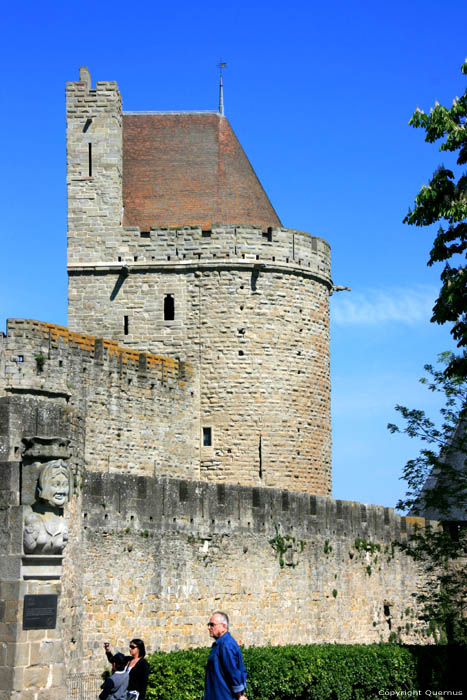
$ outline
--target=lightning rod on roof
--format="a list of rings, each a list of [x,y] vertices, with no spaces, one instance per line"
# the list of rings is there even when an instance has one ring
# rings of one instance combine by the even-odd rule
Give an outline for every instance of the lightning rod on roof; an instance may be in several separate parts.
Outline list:
[[[219,67],[220,74],[219,91],[219,112],[223,117],[224,115],[223,91],[222,71],[224,67],[225,68],[227,64],[224,62],[220,61],[218,65]]]

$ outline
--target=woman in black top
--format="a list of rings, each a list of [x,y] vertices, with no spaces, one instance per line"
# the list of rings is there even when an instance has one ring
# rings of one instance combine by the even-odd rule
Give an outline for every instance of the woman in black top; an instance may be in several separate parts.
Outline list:
[[[126,669],[129,674],[129,678],[128,691],[138,691],[138,700],[145,700],[149,671],[149,665],[145,658],[146,652],[144,642],[140,639],[132,639],[129,645],[130,655],[125,657],[126,665]],[[104,645],[106,655],[111,663],[113,660],[113,655],[110,650],[108,641]]]

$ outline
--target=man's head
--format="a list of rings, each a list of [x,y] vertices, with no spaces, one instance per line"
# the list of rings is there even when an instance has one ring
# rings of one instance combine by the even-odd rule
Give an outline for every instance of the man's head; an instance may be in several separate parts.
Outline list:
[[[227,632],[229,628],[229,619],[226,613],[219,611],[217,611],[212,614],[209,622],[208,623],[208,628],[209,634],[212,638],[217,639]]]

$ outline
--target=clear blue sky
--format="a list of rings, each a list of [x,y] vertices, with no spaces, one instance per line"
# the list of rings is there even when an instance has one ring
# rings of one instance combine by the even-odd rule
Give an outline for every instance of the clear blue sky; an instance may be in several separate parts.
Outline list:
[[[426,362],[435,362],[437,353],[452,347],[448,329],[429,324],[430,310],[439,286],[439,269],[425,267],[434,231],[406,227],[401,222],[421,184],[427,182],[437,164],[450,161],[406,124],[417,104],[426,110],[436,101],[447,105],[466,88],[460,69],[467,51],[467,5],[449,0],[395,0],[391,3],[343,1],[237,2],[101,2],[39,3],[28,0],[3,9],[1,111],[2,160],[1,179],[2,207],[0,289],[0,329],[4,330],[6,317],[27,317],[66,325],[66,214],[64,82],[78,79],[80,65],[88,65],[93,80],[117,80],[126,110],[217,109],[219,58],[228,63],[224,76],[226,114],[285,226],[323,236],[332,246],[334,282],[353,288],[331,298],[334,496],[340,498],[393,506],[404,491],[399,476],[406,460],[417,452],[416,443],[387,433],[386,424],[395,420],[395,403],[435,410],[435,400],[418,382]]]

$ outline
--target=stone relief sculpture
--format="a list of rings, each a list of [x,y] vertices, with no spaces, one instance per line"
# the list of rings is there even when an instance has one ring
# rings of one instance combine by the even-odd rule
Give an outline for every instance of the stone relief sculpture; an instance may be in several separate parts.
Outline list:
[[[26,506],[24,518],[23,540],[24,552],[28,554],[62,554],[68,540],[68,529],[63,513],[63,508],[70,498],[71,490],[71,473],[69,468],[63,460],[59,459],[47,462],[42,469],[39,476],[36,492],[36,500],[32,506]]]

